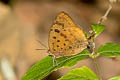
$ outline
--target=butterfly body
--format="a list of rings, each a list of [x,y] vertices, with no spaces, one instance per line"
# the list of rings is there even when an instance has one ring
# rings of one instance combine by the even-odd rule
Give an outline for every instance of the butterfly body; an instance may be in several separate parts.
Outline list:
[[[68,15],[69,14],[67,14],[63,12],[59,13],[61,14],[58,14],[50,30],[49,38],[48,42],[49,40],[48,44],[49,42],[49,49],[50,53],[54,54],[56,58],[57,57],[68,56],[74,55],[78,53],[79,53],[86,48],[87,48],[88,42],[86,37],[82,29],[76,25]]]

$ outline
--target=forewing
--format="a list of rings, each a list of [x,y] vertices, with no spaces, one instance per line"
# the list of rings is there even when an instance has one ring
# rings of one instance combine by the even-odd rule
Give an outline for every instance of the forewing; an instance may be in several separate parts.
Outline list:
[[[63,28],[74,26],[76,26],[74,22],[73,22],[71,18],[67,13],[63,12],[62,12],[57,15],[55,21],[54,19],[54,24],[62,25]]]

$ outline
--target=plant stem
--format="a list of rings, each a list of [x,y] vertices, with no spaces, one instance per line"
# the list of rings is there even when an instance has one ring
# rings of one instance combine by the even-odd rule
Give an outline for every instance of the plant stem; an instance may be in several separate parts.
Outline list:
[[[102,77],[100,73],[96,59],[95,45],[95,42],[94,41],[96,33],[93,31],[92,32],[90,38],[88,39],[89,45],[90,50],[89,48],[89,50],[92,54],[92,58],[95,65],[95,68],[97,73],[100,80],[102,80]],[[107,21],[107,17],[110,12],[112,8],[112,1],[109,1],[109,6],[107,10],[103,16],[99,19],[98,24],[102,24],[106,19]]]
[[[100,73],[99,66],[98,66],[96,58],[93,58],[93,61],[95,65],[95,69],[99,78],[99,80],[102,80],[102,77]]]

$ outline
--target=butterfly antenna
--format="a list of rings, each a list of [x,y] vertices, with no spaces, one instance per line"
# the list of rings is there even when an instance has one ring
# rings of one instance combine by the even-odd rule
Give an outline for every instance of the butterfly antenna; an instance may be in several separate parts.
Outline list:
[[[38,50],[49,50],[47,49],[35,49]]]
[[[41,42],[42,41],[37,40],[42,46],[46,48],[47,49],[35,49],[38,50],[48,50],[48,47]]]

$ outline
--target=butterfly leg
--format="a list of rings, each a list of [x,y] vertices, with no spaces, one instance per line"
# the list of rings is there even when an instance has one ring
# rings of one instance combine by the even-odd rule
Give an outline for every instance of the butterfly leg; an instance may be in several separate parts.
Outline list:
[[[66,56],[65,57],[63,53],[59,53],[59,55],[66,59],[68,58]]]
[[[53,63],[53,67],[54,66],[59,64],[57,63],[55,55],[50,53],[50,51],[48,49],[49,56],[52,56]]]

